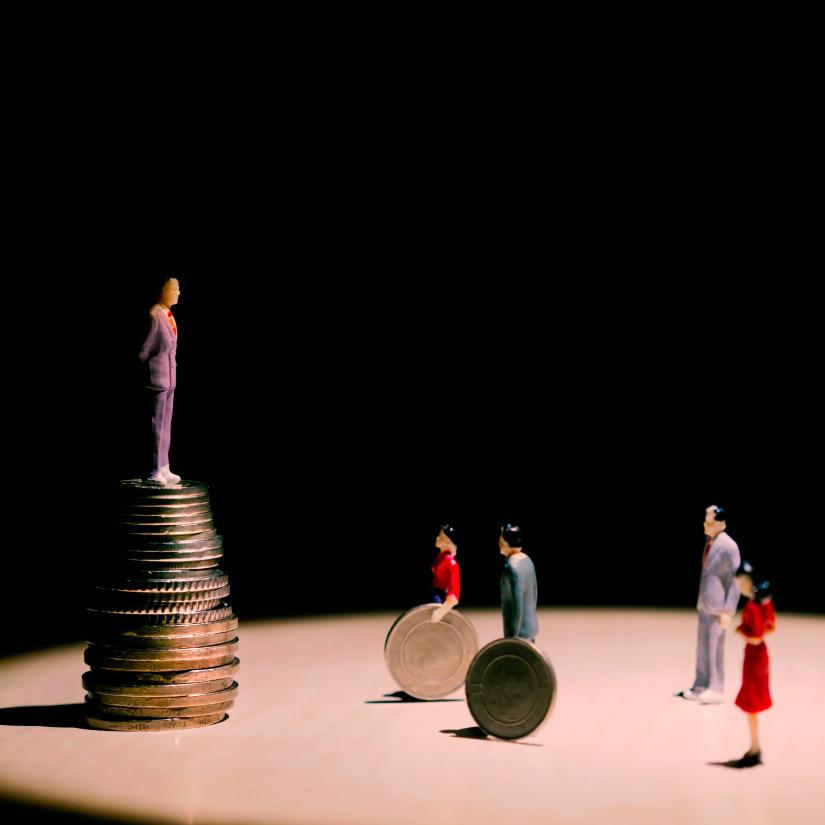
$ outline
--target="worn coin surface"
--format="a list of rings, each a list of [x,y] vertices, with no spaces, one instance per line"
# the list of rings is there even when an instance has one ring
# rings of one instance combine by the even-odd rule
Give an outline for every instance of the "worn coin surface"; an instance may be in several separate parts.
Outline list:
[[[90,727],[101,730],[120,731],[167,731],[211,725],[223,721],[227,714],[223,711],[202,716],[185,718],[141,719],[121,719],[96,715],[93,710],[93,705],[86,712],[86,720]]]
[[[86,615],[89,627],[127,626],[130,624],[135,627],[146,625],[180,625],[206,623],[230,618],[233,614],[233,610],[230,604],[225,603],[213,608],[205,609],[181,609],[171,612],[163,611],[155,613],[147,611],[114,610],[86,608]]]
[[[98,690],[89,692],[88,698],[100,706],[111,705],[128,708],[135,708],[146,707],[158,709],[164,708],[168,710],[165,715],[177,715],[170,713],[168,709],[181,707],[192,708],[204,705],[221,703],[235,700],[238,692],[238,683],[233,681],[228,687],[220,690],[200,694],[192,693],[185,695],[157,696],[106,692]]]
[[[551,663],[537,647],[527,641],[516,638],[504,638],[492,642],[482,648],[474,658],[467,674],[465,687],[468,706],[473,718],[486,733],[502,739],[516,739],[527,735],[536,730],[551,713],[557,690],[556,678]]]
[[[98,693],[121,696],[129,696],[135,699],[142,697],[179,697],[191,695],[199,695],[216,692],[232,686],[234,680],[231,675],[206,681],[175,684],[150,684],[120,683],[101,680],[94,671],[88,671],[83,674],[82,679],[83,688],[90,693]]]
[[[176,707],[126,707],[118,705],[109,705],[96,702],[86,697],[87,706],[95,708],[97,712],[103,715],[117,717],[146,718],[183,717],[193,717],[220,712],[225,712],[232,707],[233,701],[192,706]]]
[[[209,681],[235,675],[239,667],[239,659],[235,658],[228,664],[199,668],[183,669],[176,671],[126,671],[118,669],[109,669],[94,667],[93,674],[96,679],[113,684],[179,684]]]
[[[469,665],[478,648],[477,635],[470,621],[458,610],[450,610],[437,624],[430,621],[431,613],[439,605],[433,603],[416,606],[402,614],[391,627],[385,641],[384,652],[388,669],[399,686],[411,696],[422,699],[438,698],[453,692],[463,684]]]

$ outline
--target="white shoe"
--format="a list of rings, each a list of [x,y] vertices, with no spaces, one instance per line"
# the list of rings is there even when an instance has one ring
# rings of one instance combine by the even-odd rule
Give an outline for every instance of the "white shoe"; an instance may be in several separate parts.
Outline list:
[[[158,483],[165,485],[169,483],[165,475],[160,471],[154,471],[150,476],[146,478],[146,481]]]
[[[698,692],[694,692],[693,689],[686,689],[676,694],[676,695],[685,699],[693,701],[699,700],[702,694]]]
[[[724,700],[724,696],[722,692],[708,689],[698,696],[700,704],[721,704]]]
[[[165,478],[165,483],[170,484],[176,484],[181,481],[181,477],[178,475],[171,472],[169,464],[161,468],[159,472]]]

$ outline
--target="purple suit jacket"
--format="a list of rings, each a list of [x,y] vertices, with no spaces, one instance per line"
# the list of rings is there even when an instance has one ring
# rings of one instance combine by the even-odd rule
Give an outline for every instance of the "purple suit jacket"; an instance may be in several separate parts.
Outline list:
[[[165,390],[174,389],[176,385],[176,362],[177,336],[173,330],[167,315],[167,310],[158,304],[150,309],[150,325],[148,333],[139,353],[140,361],[148,366],[147,387],[154,390]]]

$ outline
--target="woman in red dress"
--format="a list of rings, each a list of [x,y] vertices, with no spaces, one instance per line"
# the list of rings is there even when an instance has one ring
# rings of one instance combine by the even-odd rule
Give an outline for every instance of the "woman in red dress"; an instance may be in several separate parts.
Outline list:
[[[737,631],[746,637],[747,641],[744,658],[742,686],[734,702],[748,715],[751,744],[750,748],[736,763],[736,767],[750,767],[761,763],[761,753],[758,736],[758,713],[771,707],[772,703],[769,688],[769,656],[763,637],[775,630],[775,614],[772,602],[770,583],[756,573],[749,562],[743,561],[736,575],[736,580],[742,594],[748,598],[742,616],[742,621]]]

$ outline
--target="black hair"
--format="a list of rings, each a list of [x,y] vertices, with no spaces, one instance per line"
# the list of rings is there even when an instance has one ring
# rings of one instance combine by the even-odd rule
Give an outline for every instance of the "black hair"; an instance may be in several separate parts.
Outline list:
[[[453,544],[458,545],[458,532],[454,525],[448,524],[441,524],[440,527],[440,531],[443,531],[445,535]]]
[[[517,525],[509,522],[501,527],[501,534],[508,545],[512,547],[523,547],[523,537],[521,527]]]
[[[718,522],[723,522],[727,520],[727,510],[725,507],[716,505],[709,505],[715,512],[714,516],[714,520]]]
[[[743,560],[736,572],[736,576],[743,575],[747,576],[752,580],[755,601],[759,603],[772,596],[773,592],[771,583],[767,578],[756,571],[751,563],[747,560]]]

